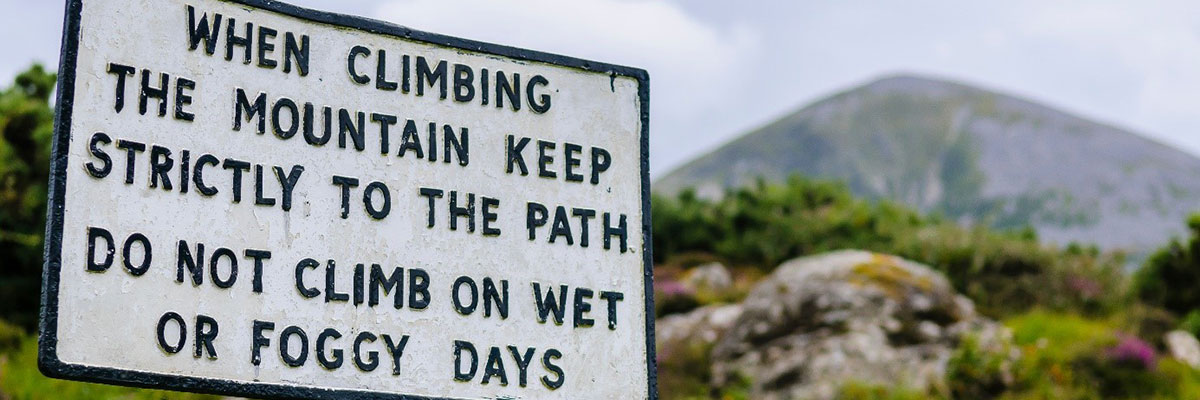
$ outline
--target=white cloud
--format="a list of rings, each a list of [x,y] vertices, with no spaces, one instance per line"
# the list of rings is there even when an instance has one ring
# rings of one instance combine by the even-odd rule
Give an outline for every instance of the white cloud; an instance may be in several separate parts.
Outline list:
[[[375,14],[376,18],[427,31],[642,68],[649,71],[651,78],[651,139],[652,169],[658,173],[692,155],[695,150],[718,139],[717,135],[696,135],[711,132],[711,116],[729,102],[728,94],[734,91],[746,77],[744,72],[757,57],[759,37],[752,28],[737,25],[722,30],[703,24],[672,3],[648,1],[596,0],[516,0],[506,1],[472,0],[453,1],[437,0],[396,1],[382,3]]]

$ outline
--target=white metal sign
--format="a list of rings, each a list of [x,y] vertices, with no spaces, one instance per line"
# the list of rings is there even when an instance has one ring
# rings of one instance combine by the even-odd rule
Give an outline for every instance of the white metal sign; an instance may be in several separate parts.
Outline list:
[[[655,398],[647,168],[648,76],[641,70],[426,33],[386,23],[256,0],[69,0],[60,73],[39,365],[49,376],[109,383],[272,398]]]

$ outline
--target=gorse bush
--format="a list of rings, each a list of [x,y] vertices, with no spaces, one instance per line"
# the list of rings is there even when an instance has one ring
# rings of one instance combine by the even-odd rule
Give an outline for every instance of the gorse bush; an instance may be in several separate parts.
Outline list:
[[[752,187],[728,191],[720,200],[706,200],[687,190],[674,198],[656,196],[652,199],[655,261],[669,266],[678,257],[707,252],[732,265],[768,271],[789,258],[829,251],[852,248],[897,255],[933,266],[943,272],[958,290],[969,296],[986,315],[1005,316],[1035,307],[1100,314],[1110,312],[1123,298],[1122,256],[1079,246],[1057,249],[1040,244],[1030,229],[1002,233],[981,227],[966,228],[936,216],[923,216],[910,209],[885,200],[872,202],[854,198],[845,185],[794,177],[779,186],[760,182]]]

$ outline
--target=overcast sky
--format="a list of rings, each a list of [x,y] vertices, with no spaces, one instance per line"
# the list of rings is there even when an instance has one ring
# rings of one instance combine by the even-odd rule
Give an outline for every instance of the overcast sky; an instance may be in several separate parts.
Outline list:
[[[655,177],[747,130],[831,93],[889,74],[912,73],[942,77],[1028,97],[1084,116],[1124,127],[1200,155],[1200,1],[1077,1],[1009,0],[992,2],[840,0],[836,1],[602,0],[294,0],[294,4],[329,11],[368,16],[419,29],[648,69],[651,76],[651,141],[652,171]],[[34,60],[56,65],[61,31],[62,1],[50,0],[0,0],[0,77],[5,83]]]

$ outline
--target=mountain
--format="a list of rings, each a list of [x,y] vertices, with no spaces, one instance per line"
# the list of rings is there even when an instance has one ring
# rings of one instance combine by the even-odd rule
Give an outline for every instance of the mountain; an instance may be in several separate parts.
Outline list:
[[[965,223],[987,223],[998,228],[1034,227],[1042,239],[1058,243],[1076,242],[1095,244],[1105,249],[1123,249],[1138,253],[1163,245],[1170,237],[1183,235],[1185,216],[1200,209],[1200,158],[1130,132],[1014,96],[938,79],[904,75],[887,77],[825,98],[745,135],[668,173],[653,184],[656,194],[673,194],[690,187],[706,198],[720,196],[726,188],[753,184],[758,178],[778,182],[793,174],[844,181],[857,195],[895,200],[927,212],[937,212]]]

